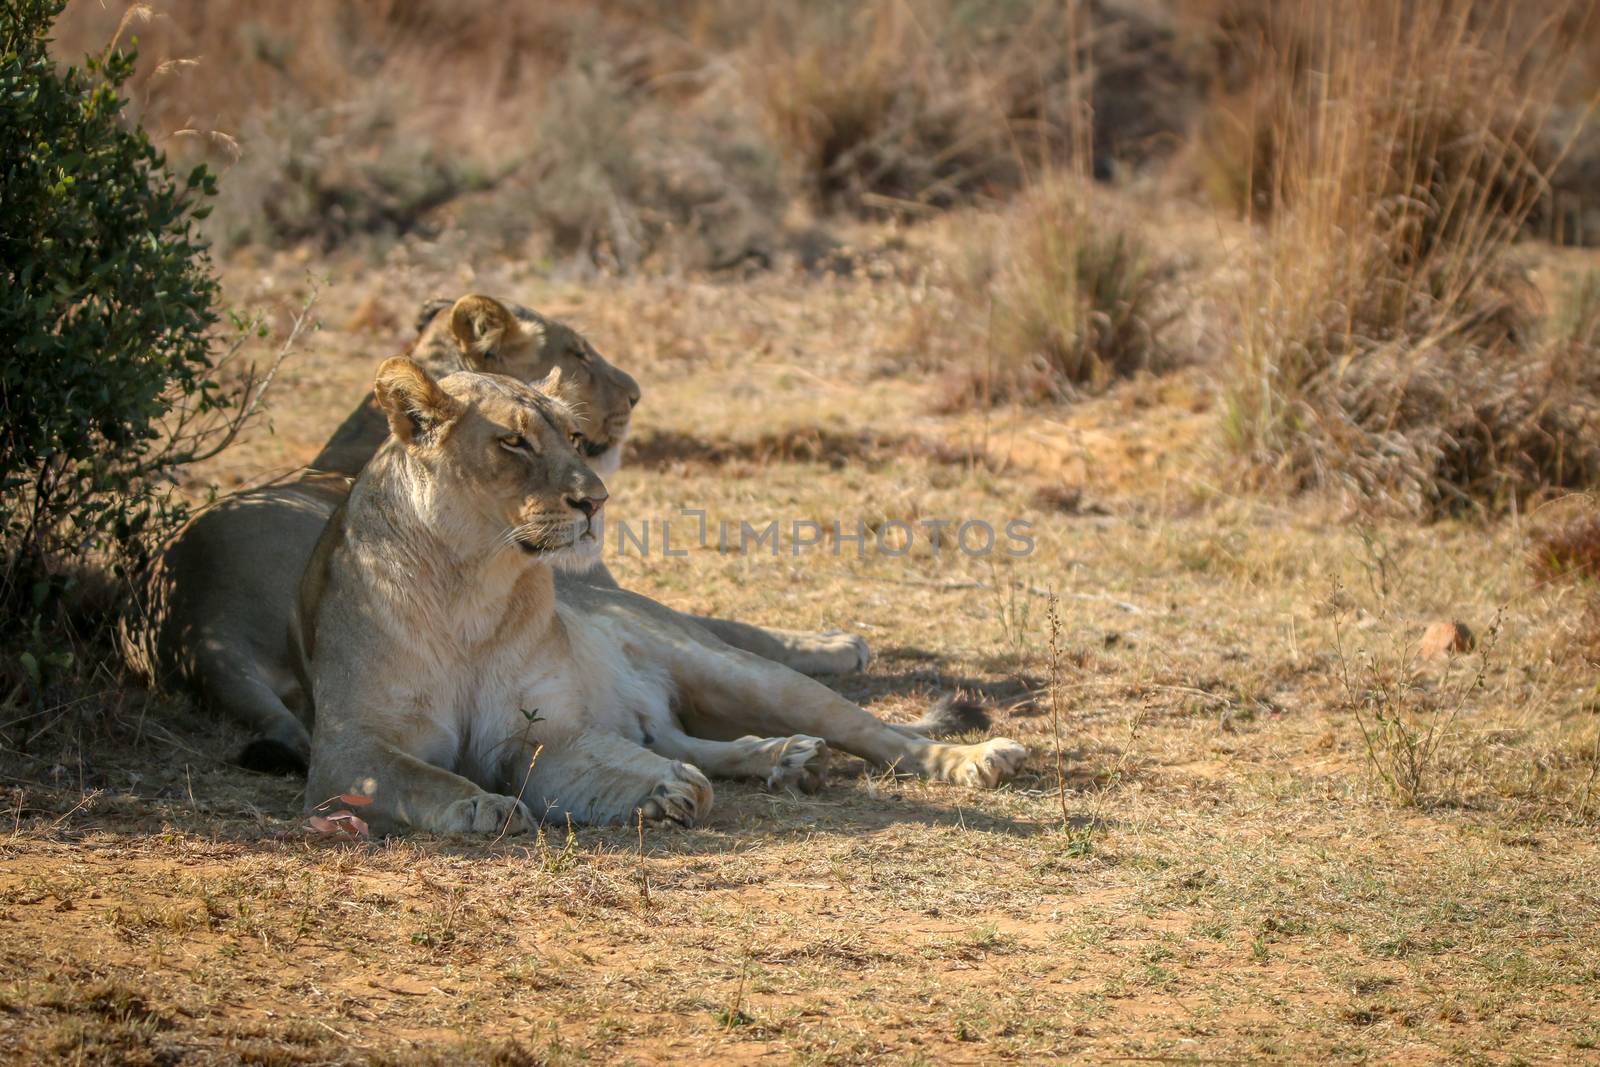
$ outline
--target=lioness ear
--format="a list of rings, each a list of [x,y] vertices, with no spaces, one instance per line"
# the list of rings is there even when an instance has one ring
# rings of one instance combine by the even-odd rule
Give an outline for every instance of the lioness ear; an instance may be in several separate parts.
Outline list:
[[[486,367],[486,361],[493,359],[504,345],[520,337],[523,329],[516,317],[500,302],[488,296],[474,294],[463,297],[456,302],[451,310],[450,329],[462,352],[464,367],[474,370],[493,369]]]
[[[552,368],[542,380],[530,383],[531,388],[562,402],[570,404],[574,401],[569,385],[564,381],[560,366]]]
[[[428,300],[420,307],[415,320],[415,329],[419,335],[428,327],[440,312],[452,307],[452,301],[446,298],[433,298]]]
[[[420,365],[405,357],[395,357],[385,361],[378,369],[374,386],[377,402],[385,413],[393,434],[408,446],[433,436],[462,413],[464,407],[459,401],[445,393]]]

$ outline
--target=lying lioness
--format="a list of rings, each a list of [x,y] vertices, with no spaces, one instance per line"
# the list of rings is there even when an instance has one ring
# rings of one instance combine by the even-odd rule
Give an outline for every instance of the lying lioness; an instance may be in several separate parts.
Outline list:
[[[293,671],[287,635],[299,580],[325,522],[349,492],[350,482],[386,437],[389,425],[371,397],[349,415],[307,472],[296,479],[231,496],[196,517],[161,554],[124,622],[122,644],[129,663],[150,679],[175,680],[194,690],[209,707],[251,729],[257,736],[238,757],[244,766],[273,773],[303,769],[309,750],[310,703]],[[577,411],[587,460],[603,474],[615,472],[640,389],[632,377],[609,363],[578,332],[529,310],[478,294],[454,301],[433,301],[423,307],[411,355],[436,376],[465,368],[533,380],[560,369]],[[865,666],[866,644],[853,635],[770,630],[735,621],[692,617],[730,643],[811,673],[837,673]],[[983,717],[950,704],[914,728],[946,733],[983,727]],[[585,578],[598,585],[616,585],[597,558]]]
[[[309,805],[339,794],[365,794],[377,824],[448,832],[518,830],[552,814],[591,824],[639,818],[689,824],[707,814],[713,795],[705,773],[807,788],[818,778],[829,744],[884,766],[965,784],[991,787],[1015,774],[1027,753],[1015,740],[949,745],[898,731],[799,672],[732,647],[678,613],[628,591],[567,582],[558,595],[553,563],[584,567],[598,552],[594,521],[607,496],[602,482],[580,457],[583,435],[555,374],[537,390],[510,378],[462,371],[437,381],[411,359],[394,358],[380,366],[374,394],[393,431],[325,529],[302,581],[294,638],[300,670],[317,708],[306,797]]]

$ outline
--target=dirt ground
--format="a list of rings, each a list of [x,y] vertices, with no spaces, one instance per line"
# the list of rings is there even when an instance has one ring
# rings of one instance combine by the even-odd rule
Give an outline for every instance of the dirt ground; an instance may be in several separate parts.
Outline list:
[[[1014,784],[992,793],[892,778],[841,756],[819,794],[793,797],[721,782],[710,821],[694,830],[546,829],[534,838],[337,841],[302,830],[300,782],[245,773],[228,762],[241,737],[175,698],[107,688],[103,708],[60,708],[81,744],[8,755],[0,804],[0,1055],[8,1062],[120,1063],[1209,1062],[1600,1063],[1600,803],[1596,674],[1577,650],[1582,594],[1529,575],[1526,516],[1485,523],[1382,520],[1333,501],[1241,494],[1218,453],[1217,385],[1203,362],[1071,406],[937,415],[940,377],[908,342],[936,250],[867,232],[860,265],[846,277],[779,270],[742,279],[553,282],[536,265],[484,260],[448,243],[407,242],[377,261],[306,262],[288,255],[227,265],[227,296],[282,329],[319,274],[321,329],[285,364],[265,422],[193,484],[246,485],[304,463],[366,387],[378,360],[401,349],[421,299],[481,289],[569,319],[644,386],[628,464],[612,485],[613,523],[672,523],[675,558],[607,549],[621,582],[680,608],[790,627],[849,628],[872,642],[871,667],[828,682],[881,715],[903,719],[958,687],[995,703],[995,731],[1029,744],[1031,760]],[[964,520],[1031,522],[1030,555],[935,553],[920,536],[902,556],[833,546],[743,555],[693,543],[684,507],[736,523]],[[1479,635],[1476,652],[1434,659],[1417,654],[1424,626],[1460,618]],[[1369,754],[1413,762],[1410,794],[1377,773]],[[1059,596],[1061,633],[1051,654],[1049,593]]]

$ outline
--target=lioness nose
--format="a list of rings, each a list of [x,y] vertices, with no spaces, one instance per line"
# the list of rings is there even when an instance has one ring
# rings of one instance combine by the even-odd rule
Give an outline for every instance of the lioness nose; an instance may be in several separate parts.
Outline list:
[[[586,518],[591,518],[602,508],[607,498],[604,494],[599,496],[572,496],[567,499],[569,505],[583,513]]]

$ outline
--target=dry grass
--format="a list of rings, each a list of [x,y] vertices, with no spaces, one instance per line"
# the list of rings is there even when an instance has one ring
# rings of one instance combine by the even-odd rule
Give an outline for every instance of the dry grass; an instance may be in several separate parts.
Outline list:
[[[1309,16],[1308,57],[1281,56],[1285,69],[1303,63],[1315,76],[1284,71],[1268,107],[1275,145],[1272,161],[1273,221],[1260,269],[1241,282],[1227,431],[1254,465],[1299,486],[1336,485],[1422,513],[1511,505],[1544,487],[1588,484],[1600,470],[1590,428],[1597,399],[1571,365],[1538,346],[1532,292],[1508,252],[1543,192],[1550,164],[1537,149],[1557,88],[1520,63],[1534,46],[1514,37],[1509,5],[1483,10],[1451,0],[1415,6],[1371,0],[1350,9]]]
[[[1002,727],[1035,751],[1016,786],[990,794],[884,778],[844,759],[816,797],[777,796],[721,782],[712,819],[690,832],[620,829],[485,842],[419,837],[368,846],[301,835],[297,781],[253,776],[228,765],[234,733],[170,702],[85,702],[28,746],[0,751],[1,1049],[10,1062],[403,1063],[790,1059],[818,1063],[1143,1057],[1436,1062],[1583,1059],[1600,1036],[1593,1028],[1597,790],[1592,665],[1550,651],[1572,608],[1564,588],[1531,585],[1511,525],[1380,521],[1362,533],[1313,499],[1286,504],[1201,494],[1210,413],[1190,411],[1181,388],[1199,369],[1162,379],[1139,408],[1121,390],[975,434],[983,414],[926,415],[937,386],[897,360],[918,290],[872,268],[849,280],[770,272],[732,286],[672,278],[550,283],[518,260],[483,256],[468,279],[457,251],[413,237],[379,299],[396,306],[392,334],[351,315],[375,285],[358,271],[335,269],[319,344],[280,383],[274,425],[205,476],[228,483],[303,461],[405,329],[401,312],[443,285],[506,291],[576,322],[645,383],[639,438],[693,437],[726,461],[645,455],[612,485],[619,520],[668,519],[690,504],[727,518],[1029,517],[1039,536],[1034,555],[1007,563],[949,557],[735,556],[691,545],[687,558],[615,559],[622,582],[682,607],[792,626],[849,626],[874,642],[873,669],[833,684],[885,716],[910,717],[932,693],[959,687],[999,701]],[[1405,665],[1425,621],[1458,616],[1486,631],[1498,605],[1508,606],[1481,684],[1457,696],[1460,667],[1412,661],[1403,677],[1405,710],[1456,709],[1429,762],[1421,806],[1401,809],[1369,767],[1324,602],[1335,581],[1348,591],[1344,652],[1351,664]],[[861,428],[978,452],[970,461],[887,445],[834,464],[832,451],[773,445],[805,430]],[[229,268],[230,294],[297,304],[280,264]],[[1060,597],[1062,624],[1053,688],[1041,589]],[[1033,501],[1066,483],[1102,507],[1069,513]],[[1049,706],[1062,724],[1065,830]],[[893,266],[908,277],[932,250],[912,246]]]
[[[525,69],[571,35],[572,11],[559,5],[509,11],[496,4],[399,4],[384,0],[320,0],[268,8],[253,4],[190,0],[124,5],[74,0],[58,25],[56,51],[68,59],[100,51],[112,41],[138,41],[142,63],[131,88],[131,112],[183,168],[205,160],[224,175],[210,233],[220,246],[308,242],[327,247],[355,236],[401,234],[421,224],[433,207],[484,184],[505,154],[497,149],[516,98],[530,92]]]
[[[1530,534],[1530,566],[1535,576],[1543,581],[1571,577],[1600,581],[1600,514],[1596,514],[1592,501],[1585,497],[1575,501],[1563,501],[1561,518],[1543,518]]]
[[[602,267],[632,270],[654,252],[674,267],[719,267],[771,253],[758,221],[782,215],[774,154],[757,136],[741,135],[728,110],[730,78],[707,75],[708,57],[673,50],[674,27],[645,19],[627,5],[396,4],[385,0],[305,3],[281,7],[176,0],[144,8],[123,36],[138,35],[143,59],[131,111],[183,165],[205,160],[222,171],[221,194],[208,232],[221,247],[309,243],[327,249],[355,238],[398,236],[463,220],[507,248],[537,240],[532,254],[577,255]],[[82,0],[63,19],[57,50],[66,57],[100,49],[113,37],[119,10]],[[439,207],[464,198],[471,209],[441,216]]]

